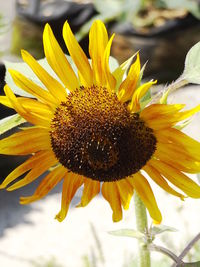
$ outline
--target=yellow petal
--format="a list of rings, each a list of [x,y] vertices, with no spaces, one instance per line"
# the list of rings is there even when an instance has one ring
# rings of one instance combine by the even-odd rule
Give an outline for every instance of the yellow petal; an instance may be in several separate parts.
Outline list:
[[[158,143],[157,145],[157,149],[154,154],[157,158],[162,160],[163,161],[167,162],[174,167],[184,172],[191,173],[196,173],[200,172],[200,154],[198,158],[195,158],[195,156],[189,153],[185,150],[183,146],[181,147],[177,146],[177,144],[166,144]]]
[[[162,216],[156,202],[154,195],[150,186],[148,182],[143,175],[138,172],[139,173],[134,174],[133,179],[133,184],[136,191],[140,197],[144,204],[147,208],[151,217],[158,223],[160,223],[162,220]]]
[[[26,109],[27,110],[31,112],[33,112],[42,116],[45,116],[52,117],[54,113],[53,114],[53,110],[49,108],[50,107],[42,103],[32,99],[23,97],[18,97],[17,99],[20,105]],[[0,103],[10,108],[14,108],[13,107],[7,96],[0,96]]]
[[[31,94],[43,102],[47,103],[47,104],[55,106],[56,102],[59,103],[50,93],[42,88],[36,84],[19,72],[14,70],[9,70],[9,74],[10,73],[12,78],[16,85],[25,91]]]
[[[27,51],[23,50],[21,51],[23,60],[28,64],[33,71],[45,86],[54,97],[55,98],[60,101],[65,101],[65,100],[67,93],[64,87],[55,79],[33,58]]]
[[[111,91],[115,91],[116,81],[115,77],[112,74],[110,70],[109,63],[109,59],[111,47],[114,36],[114,34],[113,34],[110,39],[106,47],[104,54],[103,64],[103,68],[105,75],[106,79],[107,83],[106,81],[106,86],[108,90],[110,89]]]
[[[115,69],[112,73],[116,80],[116,89],[118,90],[119,87],[121,83],[125,73],[128,69],[130,66],[133,59],[136,55],[138,53],[136,53],[132,56],[118,67],[118,68]]]
[[[118,97],[120,101],[125,102],[131,99],[131,98],[133,94],[136,89],[140,75],[140,61],[139,54],[138,52],[137,57],[135,63],[132,64],[129,71],[127,78],[121,83],[119,90]]]
[[[102,194],[104,198],[108,201],[110,205],[112,210],[113,210],[113,214],[112,218],[114,222],[117,222],[121,220],[122,218],[122,210],[121,206],[120,197],[117,186],[115,182],[104,182],[102,186]]]
[[[48,156],[52,154],[51,153],[50,151],[40,151],[27,160],[22,164],[12,171],[6,178],[0,186],[0,189],[5,188],[8,184],[12,182],[23,174],[25,173],[36,166],[39,162],[44,161],[45,161]]]
[[[186,111],[178,113],[178,115],[176,121],[177,122],[184,120],[190,117],[200,111],[200,105],[196,106],[196,107]]]
[[[25,108],[25,110],[26,110],[31,113],[34,113],[43,117],[47,117],[51,119],[53,117],[54,113],[47,105],[40,102],[36,100],[28,98],[20,97],[17,98],[21,106]]]
[[[170,128],[162,131],[154,131],[157,139],[162,142],[167,143],[171,142],[172,143],[176,144],[177,147],[181,147],[186,151],[187,151],[190,156],[200,158],[200,143],[187,135],[184,133],[174,128]]]
[[[79,84],[76,76],[74,72],[65,55],[59,45],[55,37],[49,24],[46,24],[45,27],[44,31],[43,36],[44,49],[45,55],[49,64],[66,87],[71,91],[79,87]]]
[[[42,150],[47,150],[47,149],[51,150],[51,144],[48,130],[35,128],[31,128],[26,130],[21,131],[1,140],[0,141],[0,152],[1,154],[10,155],[25,155],[33,153]]]
[[[67,47],[71,57],[76,65],[79,72],[82,77],[82,80],[84,80],[85,84],[82,85],[91,86],[93,85],[93,79],[92,70],[90,66],[89,62],[85,54],[75,38],[68,23],[69,22],[65,22],[63,29],[63,36]]]
[[[136,112],[140,110],[140,100],[148,91],[153,84],[157,83],[157,81],[151,81],[142,85],[138,88],[135,91],[132,98],[129,108],[131,112]]]
[[[8,191],[12,191],[22,187],[32,182],[45,172],[51,167],[55,165],[58,162],[53,153],[49,151],[49,153],[42,157],[41,156],[41,160],[37,162],[37,163],[24,178],[19,181],[14,183],[14,184],[7,188]]]
[[[63,178],[67,171],[67,169],[66,168],[62,166],[58,166],[58,167],[54,169],[47,175],[45,177],[40,183],[36,190],[32,196],[22,197],[20,199],[20,204],[29,204],[34,201],[38,200],[42,198],[48,194]]]
[[[12,91],[8,86],[9,85],[5,85],[4,90],[6,95],[10,102],[12,106],[17,112],[20,115],[26,120],[31,123],[36,125],[40,125],[41,126],[49,129],[50,127],[50,122],[51,118],[45,117],[40,116],[35,114],[33,115],[27,112],[23,106],[22,108],[22,106],[19,102],[15,95],[14,95]]]
[[[55,219],[56,219],[60,222],[64,220],[67,214],[71,201],[75,194],[77,190],[83,183],[83,178],[77,175],[69,173],[67,173],[65,179],[64,177],[63,186],[62,195],[61,208],[60,212],[56,215]]]
[[[177,123],[190,117],[196,113],[200,111],[200,105],[198,105],[198,106],[192,109],[186,111],[180,112],[178,112],[169,116],[160,116],[157,121],[155,119],[151,121],[149,120],[147,124],[152,126],[149,126],[155,129],[162,129],[171,127],[177,124]]]
[[[171,105],[165,104],[153,104],[149,106],[142,110],[140,117],[145,119],[145,121],[150,120],[152,120],[162,118],[171,118],[169,117],[175,114],[180,110],[184,108],[185,105],[181,104],[175,104]]]
[[[92,26],[89,33],[89,52],[92,62],[92,64],[94,79],[95,84],[100,86],[105,86],[105,80],[103,64],[104,55],[105,51],[108,41],[108,36],[107,31],[104,24],[100,20],[96,20],[92,25]]]
[[[149,164],[153,166],[156,169],[163,175],[164,175],[166,179],[167,179],[173,184],[183,191],[184,193],[193,198],[200,198],[200,186],[198,185],[192,180],[184,174],[169,164],[165,163],[160,160],[153,160],[153,159],[149,161]]]
[[[178,110],[182,109],[183,105],[172,105],[158,104],[157,104],[149,106],[142,111],[140,116],[147,122],[147,125],[155,130],[161,130],[167,128],[169,128],[175,125],[179,122],[188,118],[196,113],[200,111],[200,105],[190,110],[185,111],[181,112],[178,112]]]
[[[78,207],[85,207],[98,193],[99,195],[100,189],[100,182],[91,180],[90,179],[86,179],[84,183],[84,187],[81,200],[80,205],[79,203]]]
[[[133,195],[133,187],[131,185],[126,179],[122,179],[122,180],[116,182],[116,183],[119,193],[122,205],[125,210],[129,209],[129,205],[132,197]]]
[[[13,108],[12,105],[9,100],[6,96],[0,96],[0,102],[1,104],[10,108]]]
[[[181,201],[182,199],[183,201],[185,196],[179,193],[172,188],[171,188],[167,182],[161,175],[158,171],[149,164],[144,167],[143,168],[145,172],[149,175],[151,179],[163,189],[167,192],[175,196],[180,197]]]

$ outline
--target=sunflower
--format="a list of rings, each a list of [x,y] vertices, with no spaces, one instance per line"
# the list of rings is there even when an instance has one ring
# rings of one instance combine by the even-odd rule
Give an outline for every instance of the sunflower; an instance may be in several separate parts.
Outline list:
[[[7,84],[4,89],[6,95],[0,97],[0,102],[13,109],[28,122],[32,125],[23,128],[18,132],[0,141],[0,153],[8,155],[31,155],[28,159],[9,174],[0,186],[10,191],[20,188],[32,182],[48,170],[50,170],[43,179],[32,196],[21,197],[20,204],[27,204],[42,198],[60,182],[63,181],[61,208],[60,212],[55,216],[58,221],[62,221],[66,216],[72,199],[79,188],[83,186],[82,196],[78,207],[84,207],[101,191],[104,198],[110,205],[113,212],[113,221],[118,221],[122,219],[122,208],[127,210],[135,189],[155,222],[161,222],[162,217],[148,180],[149,176],[157,184],[167,192],[183,200],[187,196],[194,198],[200,198],[200,187],[185,174],[200,172],[200,144],[179,130],[175,125],[188,118],[200,110],[200,105],[190,110],[182,110],[185,106],[181,104],[152,104],[142,107],[141,100],[156,81],[140,84],[142,72],[138,53],[135,61],[131,66],[125,79],[124,77],[126,62],[111,72],[109,64],[110,51],[114,34],[109,40],[105,25],[99,20],[93,23],[89,35],[89,52],[91,59],[90,62],[76,40],[67,21],[63,28],[63,36],[70,55],[77,68],[77,74],[58,44],[49,25],[45,26],[43,37],[45,57],[58,78],[52,77],[27,51],[22,51],[22,58],[30,67],[40,80],[43,86],[37,84],[16,70],[9,70],[13,80],[16,85],[34,97],[16,97]],[[176,187],[181,190],[176,191]]]

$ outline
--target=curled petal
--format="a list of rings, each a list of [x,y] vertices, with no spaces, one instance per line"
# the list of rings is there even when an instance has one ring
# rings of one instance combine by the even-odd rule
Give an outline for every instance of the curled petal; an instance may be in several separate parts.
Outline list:
[[[177,169],[173,167],[169,164],[165,163],[160,160],[156,160],[152,159],[149,163],[163,175],[168,180],[178,188],[182,190],[184,193],[193,198],[200,198],[200,186],[197,184],[191,179]]]
[[[79,203],[77,207],[84,207],[89,204],[90,201],[98,194],[99,194],[100,190],[100,182],[96,181],[93,181],[89,179],[85,179],[83,193],[82,195],[80,205]]]
[[[121,205],[120,196],[116,183],[112,182],[104,182],[102,186],[102,194],[104,198],[108,201],[110,205],[112,210],[113,210],[113,215],[112,217],[114,222],[117,222],[121,220],[122,218],[122,210]]]
[[[49,173],[40,183],[36,190],[32,196],[22,197],[20,199],[20,204],[29,204],[44,197],[45,196],[61,181],[66,174],[67,171],[65,167],[61,166],[58,166],[50,172]]]
[[[133,177],[133,184],[136,191],[140,197],[144,204],[147,208],[151,217],[153,218],[156,223],[160,223],[162,220],[162,216],[156,202],[154,195],[150,186],[148,182],[142,174],[138,173],[135,173]]]
[[[56,219],[60,222],[64,220],[67,214],[71,201],[79,187],[83,184],[83,178],[75,174],[67,173],[65,177],[63,182],[62,199],[61,204],[61,208],[60,212],[56,215],[55,219]]]

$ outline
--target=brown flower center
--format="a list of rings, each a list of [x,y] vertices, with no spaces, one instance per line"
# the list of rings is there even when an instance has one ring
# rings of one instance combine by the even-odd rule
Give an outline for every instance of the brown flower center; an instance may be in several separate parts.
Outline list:
[[[51,126],[52,129],[50,133],[52,148],[59,162],[68,169],[73,172],[98,181],[113,181],[122,179],[139,171],[146,163],[150,159],[156,148],[156,139],[153,133],[152,129],[148,128],[136,113],[130,113],[127,109],[127,104],[119,102],[116,94],[110,92],[105,88],[93,86],[89,88],[83,87],[74,91],[67,96],[66,101],[61,103],[57,109],[54,115]]]

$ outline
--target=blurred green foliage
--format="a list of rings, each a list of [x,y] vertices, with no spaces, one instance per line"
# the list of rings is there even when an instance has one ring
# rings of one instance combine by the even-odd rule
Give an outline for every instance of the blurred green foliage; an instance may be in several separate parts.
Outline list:
[[[93,21],[97,19],[101,19],[105,23],[112,21],[122,22],[127,21],[133,24],[134,28],[143,27],[152,27],[157,26],[153,23],[157,22],[158,26],[166,20],[176,17],[180,17],[190,13],[199,20],[200,18],[200,11],[199,4],[197,0],[140,0],[94,0],[93,2],[95,7],[99,14],[95,16],[89,21],[85,24],[82,27],[77,35],[78,41],[88,34],[91,25]]]
[[[8,24],[7,23],[3,15],[1,13],[0,16],[0,35],[5,33],[6,32],[6,28]]]
[[[32,260],[31,265],[33,267],[65,267],[65,265],[63,265],[59,264],[56,258],[54,257],[49,258],[51,259],[46,260],[41,258],[33,261]]]

